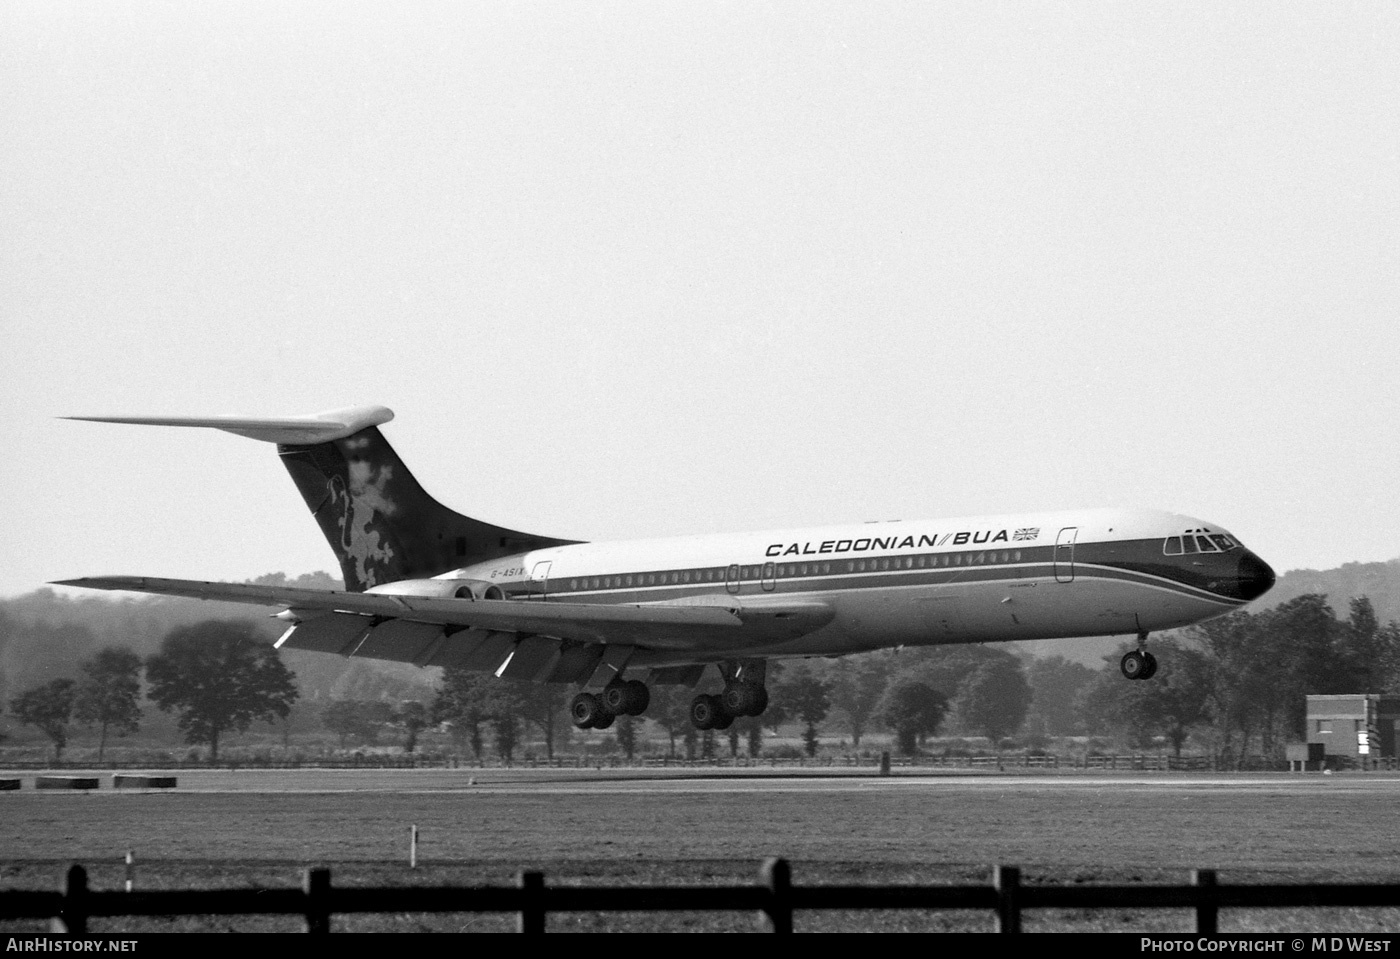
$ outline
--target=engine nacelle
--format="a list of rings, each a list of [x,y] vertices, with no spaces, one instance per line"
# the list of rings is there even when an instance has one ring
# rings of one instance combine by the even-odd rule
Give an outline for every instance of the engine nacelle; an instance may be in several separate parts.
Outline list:
[[[453,598],[474,600],[483,599],[504,600],[505,595],[498,585],[480,580],[456,579],[416,579],[398,581],[367,589],[366,593],[382,595],[396,595],[441,598]]]

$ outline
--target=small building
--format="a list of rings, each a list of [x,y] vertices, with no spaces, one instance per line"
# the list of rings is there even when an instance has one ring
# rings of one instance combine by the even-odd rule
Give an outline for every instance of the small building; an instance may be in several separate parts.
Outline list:
[[[1309,745],[1320,744],[1327,759],[1343,757],[1358,764],[1397,759],[1397,735],[1400,731],[1400,694],[1347,694],[1343,695],[1307,695],[1307,733]]]

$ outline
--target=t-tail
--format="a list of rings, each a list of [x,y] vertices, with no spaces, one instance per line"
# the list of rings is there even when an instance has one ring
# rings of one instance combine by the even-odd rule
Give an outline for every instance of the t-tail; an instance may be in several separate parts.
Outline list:
[[[292,418],[260,419],[232,417],[67,417],[98,422],[214,428],[277,445],[279,454],[338,559],[347,590],[357,592],[398,580],[425,578],[495,557],[574,542],[519,532],[472,519],[443,506],[421,487],[377,427],[392,420],[393,412],[383,406],[363,406]]]

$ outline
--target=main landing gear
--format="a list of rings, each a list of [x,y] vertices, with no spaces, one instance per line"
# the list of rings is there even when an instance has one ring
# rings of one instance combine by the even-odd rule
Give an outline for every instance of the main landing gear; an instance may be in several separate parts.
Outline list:
[[[643,682],[635,680],[625,681],[618,676],[598,694],[586,692],[576,695],[570,705],[571,718],[576,727],[582,729],[605,729],[610,727],[618,715],[641,715],[650,704],[650,691]]]
[[[690,717],[693,725],[700,730],[723,730],[728,728],[736,718],[743,716],[757,716],[766,710],[768,703],[768,694],[765,687],[747,683],[728,683],[719,695],[703,694],[694,698],[690,710]]]
[[[727,730],[737,717],[760,716],[768,707],[769,695],[765,684],[766,664],[762,659],[723,662],[719,667],[726,682],[721,693],[696,695],[690,706],[690,721],[699,730]],[[608,729],[619,715],[640,716],[650,704],[650,693],[646,684],[636,680],[624,680],[619,674],[599,692],[581,692],[574,697],[569,707],[572,721],[578,729]]]
[[[1123,656],[1120,663],[1120,668],[1124,676],[1130,680],[1146,680],[1151,678],[1157,670],[1157,659],[1151,654],[1140,647],[1145,644],[1147,637],[1147,632],[1139,633],[1138,639],[1139,649],[1131,651]]]
[[[736,718],[761,715],[767,708],[769,698],[765,683],[766,675],[766,663],[762,659],[722,663],[720,668],[726,682],[721,694],[701,694],[692,701],[690,712],[691,723],[699,730],[723,730],[728,728]]]

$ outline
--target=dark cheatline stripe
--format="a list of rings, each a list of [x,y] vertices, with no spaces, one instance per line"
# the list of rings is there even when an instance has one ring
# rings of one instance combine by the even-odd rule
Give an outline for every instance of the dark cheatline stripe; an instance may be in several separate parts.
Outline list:
[[[1028,580],[1055,580],[1057,567],[1053,560],[1054,547],[1021,548],[1022,562],[918,567],[859,571],[846,570],[849,563],[903,562],[904,556],[857,560],[833,558],[807,561],[807,565],[818,569],[829,563],[832,572],[774,578],[774,589],[762,589],[760,576],[745,578],[738,596],[746,597],[965,584],[1012,583]],[[1199,554],[1202,569],[1185,568],[1166,561],[1160,540],[1081,544],[1075,548],[1074,579],[1110,579],[1169,591],[1231,607],[1243,605],[1244,601],[1210,588],[1209,584],[1228,579],[1232,573],[1224,564],[1235,562],[1235,554]],[[549,594],[570,600],[618,603],[658,601],[725,592],[726,582],[718,578],[704,581],[578,589],[552,588]],[[563,581],[652,576],[668,578],[679,569],[580,577],[564,577]],[[1014,549],[960,551],[962,558],[1016,553]],[[921,554],[925,559],[954,556],[950,553]],[[744,564],[751,570],[763,570],[761,564]],[[789,563],[783,565],[800,568],[802,563]],[[920,553],[910,557],[917,563]]]

